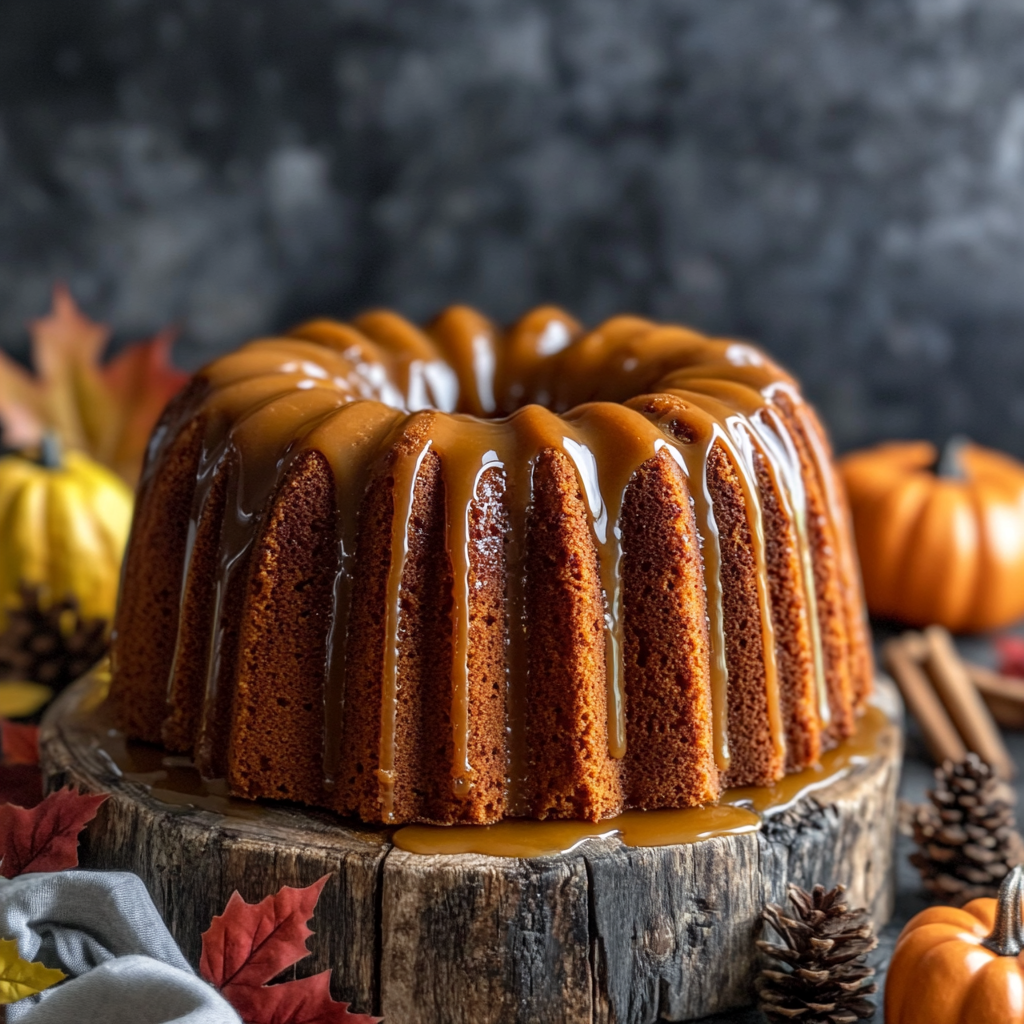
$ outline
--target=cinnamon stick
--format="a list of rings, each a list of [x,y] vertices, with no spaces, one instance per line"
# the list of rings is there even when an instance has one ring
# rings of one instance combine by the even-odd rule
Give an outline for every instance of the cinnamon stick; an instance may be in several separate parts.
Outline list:
[[[912,630],[908,630],[901,635],[900,640],[903,644],[905,649],[911,658],[920,664],[925,661],[928,655],[929,649],[929,643],[924,634]]]
[[[918,661],[912,654],[913,638],[909,646],[902,638],[892,638],[883,645],[883,659],[887,669],[896,681],[909,711],[919,723],[925,743],[934,760],[940,764],[947,759],[957,762],[964,760],[968,751],[954,724]]]
[[[1016,767],[1004,744],[997,725],[957,653],[950,633],[941,626],[932,625],[923,632],[928,645],[925,666],[935,689],[968,749],[976,753],[993,767],[1001,779],[1008,780],[1014,776]]]
[[[986,667],[970,662],[964,662],[967,672],[997,722],[1007,728],[1018,729],[1024,728],[1024,679],[1005,676]]]
[[[1013,677],[1004,675],[994,670],[972,662],[965,661],[964,666],[977,688],[983,692],[993,692],[1024,702],[1024,678]]]

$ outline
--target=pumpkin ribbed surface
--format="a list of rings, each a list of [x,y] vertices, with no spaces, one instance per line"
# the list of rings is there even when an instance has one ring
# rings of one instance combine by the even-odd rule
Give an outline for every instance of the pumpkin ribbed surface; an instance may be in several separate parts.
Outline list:
[[[110,619],[115,610],[122,557],[131,521],[133,501],[131,491],[116,475],[80,452],[68,451],[53,468],[16,454],[0,459],[0,630],[6,627],[8,609],[21,603],[23,587],[37,588],[45,600],[58,601],[73,597],[84,619]]]

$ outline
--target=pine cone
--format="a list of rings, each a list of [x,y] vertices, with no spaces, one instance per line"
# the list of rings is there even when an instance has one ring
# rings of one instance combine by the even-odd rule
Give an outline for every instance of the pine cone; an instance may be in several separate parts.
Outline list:
[[[784,946],[758,940],[758,946],[764,953],[788,966],[789,970],[764,969],[758,978],[759,1008],[772,1021],[798,1020],[803,1024],[847,1024],[874,1016],[876,1006],[865,997],[877,991],[875,983],[865,984],[876,972],[866,965],[867,954],[879,944],[866,909],[849,910],[842,898],[846,886],[840,885],[828,892],[819,884],[811,893],[791,884],[787,893],[796,915],[792,918],[786,917],[781,906],[768,903],[761,917],[783,938]]]
[[[47,685],[57,693],[81,676],[103,656],[107,648],[107,622],[102,619],[82,619],[77,602],[72,596],[44,606],[39,589],[22,585],[20,605],[9,612],[7,627],[0,636],[0,680],[25,680]]]
[[[1024,856],[1024,842],[1015,827],[1015,794],[1011,787],[997,778],[992,768],[971,752],[963,762],[956,764],[948,760],[935,770],[936,788],[928,793],[931,802],[915,808],[912,822],[913,836],[919,848],[909,859],[921,872],[924,887],[945,902],[960,906],[977,897],[996,897],[1002,879]]]

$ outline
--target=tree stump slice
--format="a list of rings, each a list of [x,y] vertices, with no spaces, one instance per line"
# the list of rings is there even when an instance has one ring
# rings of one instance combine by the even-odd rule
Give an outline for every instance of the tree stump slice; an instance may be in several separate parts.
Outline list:
[[[362,827],[328,813],[287,805],[263,804],[253,817],[164,804],[145,783],[126,780],[99,742],[81,730],[82,683],[63,694],[44,720],[40,747],[48,789],[66,785],[111,795],[82,838],[81,861],[85,867],[133,871],[141,877],[187,959],[198,966],[202,933],[235,890],[252,903],[286,885],[304,886],[330,873],[312,923],[311,955],[297,966],[298,977],[332,969],[334,994],[358,1011],[382,1014],[388,1024],[634,1024],[688,1020],[752,1003],[760,912],[766,901],[785,902],[786,885],[847,884],[851,905],[868,907],[878,927],[892,912],[896,795],[902,751],[901,706],[892,683],[880,680],[876,700],[893,722],[873,755],[839,780],[804,797],[789,809],[766,817],[761,831],[675,846],[636,848],[615,838],[589,841],[568,853],[524,860],[474,854],[425,856],[398,850],[390,840],[393,830]]]

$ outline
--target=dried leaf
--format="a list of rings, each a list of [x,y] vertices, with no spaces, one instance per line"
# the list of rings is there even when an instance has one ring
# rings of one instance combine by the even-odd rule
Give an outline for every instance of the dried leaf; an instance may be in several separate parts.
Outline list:
[[[4,441],[10,448],[28,448],[38,445],[42,438],[46,418],[43,392],[37,381],[23,368],[0,350],[0,421],[2,425]]]
[[[330,994],[330,970],[311,977],[257,988],[238,986],[232,989],[229,1000],[246,1024],[378,1024],[382,1018],[348,1012],[349,1004],[334,1001]]]
[[[256,987],[264,984],[309,954],[305,940],[314,933],[305,924],[311,918],[321,891],[329,876],[325,876],[310,886],[300,889],[286,886],[257,904],[247,904],[237,891],[232,894],[223,914],[213,919],[210,929],[202,936],[201,974],[222,991],[233,985]]]
[[[61,970],[49,968],[38,962],[28,962],[19,956],[17,945],[14,940],[0,939],[0,1004],[11,1004],[43,991],[64,980],[66,976]]]
[[[15,723],[0,719],[0,755],[2,755],[2,763],[9,766],[16,765],[39,765],[39,729],[36,725]]]
[[[286,886],[257,904],[247,904],[236,891],[230,898],[223,914],[214,918],[209,929],[202,937],[201,975],[215,986],[249,1024],[377,1024],[379,1018],[349,1013],[346,1004],[333,1001],[329,991],[329,971],[310,978],[267,985],[273,978],[308,955],[306,941],[313,933],[307,926],[328,875],[302,890]]]
[[[98,421],[104,397],[99,374],[99,362],[109,339],[109,330],[82,314],[65,285],[54,288],[53,307],[48,315],[38,319],[31,324],[33,361],[43,389],[47,421],[45,425],[56,429],[65,445],[89,452],[95,451],[94,442],[102,429]]]
[[[137,479],[151,431],[169,401],[183,387],[189,375],[172,368],[169,357],[175,332],[165,330],[148,342],[141,342],[126,348],[103,369],[102,378],[119,416],[118,428],[113,434],[113,442],[109,450],[98,453],[100,459],[132,483]]]
[[[87,823],[94,818],[100,805],[107,799],[107,794],[94,795],[78,793],[69,787],[50,794],[36,807],[28,809],[8,803],[0,806],[0,877],[11,878],[30,872],[50,872],[76,867],[78,863],[78,836]]]
[[[54,291],[52,312],[31,324],[33,363],[36,377],[0,352],[0,425],[7,445],[20,448],[38,445],[46,431],[55,430],[64,447],[82,450],[116,471],[132,484],[136,483],[148,437],[168,400],[182,387],[189,376],[168,363],[172,334],[166,331],[147,342],[129,346],[104,367],[100,362],[109,339],[109,330],[81,313],[67,289],[60,284]]]

